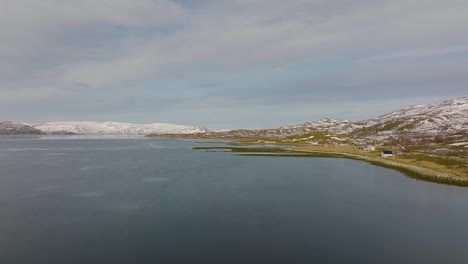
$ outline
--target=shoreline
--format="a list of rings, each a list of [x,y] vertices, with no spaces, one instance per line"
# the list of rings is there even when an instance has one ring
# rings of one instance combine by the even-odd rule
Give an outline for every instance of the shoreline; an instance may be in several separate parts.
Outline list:
[[[468,187],[468,179],[463,179],[453,175],[440,173],[427,168],[395,161],[390,158],[382,159],[384,158],[375,158],[363,155],[341,152],[333,152],[305,150],[300,150],[308,153],[333,154],[337,154],[345,156],[345,158],[364,161],[374,165],[388,168],[392,169],[397,170],[412,178],[433,182],[459,186]]]
[[[405,163],[397,161],[392,158],[380,158],[351,153],[334,151],[314,150],[310,150],[304,149],[304,146],[292,146],[286,147],[284,146],[266,147],[261,144],[248,144],[254,147],[238,147],[234,146],[220,147],[193,147],[193,149],[203,150],[207,151],[212,150],[224,150],[224,152],[232,152],[236,155],[245,156],[257,156],[280,157],[318,157],[341,158],[345,158],[362,161],[374,165],[399,171],[408,177],[420,180],[442,184],[465,187],[468,187],[468,180],[448,173],[443,173],[424,167]],[[241,144],[245,144],[245,142],[225,142],[209,142],[212,143],[219,143],[232,145]],[[272,146],[277,144],[268,144]]]

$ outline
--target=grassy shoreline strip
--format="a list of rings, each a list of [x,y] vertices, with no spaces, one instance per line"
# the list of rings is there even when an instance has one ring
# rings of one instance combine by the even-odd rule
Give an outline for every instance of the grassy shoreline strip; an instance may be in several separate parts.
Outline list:
[[[222,152],[231,152],[239,156],[255,156],[278,157],[300,157],[311,158],[315,157],[332,158],[345,158],[362,161],[366,162],[373,165],[396,170],[411,178],[431,182],[464,187],[468,187],[468,180],[445,174],[441,174],[419,166],[411,165],[390,160],[379,159],[367,156],[348,153],[336,152],[301,150],[297,150],[285,148],[271,147],[235,147],[228,146],[224,147],[192,147],[196,150],[203,150],[207,151],[212,150],[226,150]]]
[[[451,178],[455,180],[455,181],[459,181],[468,182],[468,180],[456,177],[448,174],[444,174],[437,172],[433,171],[430,169],[414,165],[412,165],[392,160],[392,158],[379,158],[371,157],[363,155],[349,153],[341,152],[330,152],[322,151],[304,150],[300,150],[304,152],[323,153],[331,153],[344,155],[350,158],[354,158],[359,160],[363,160],[372,163],[377,163],[382,164],[393,167],[400,167],[404,168],[408,170],[415,171],[420,174],[423,174],[439,178]]]
[[[402,173],[411,178],[432,182],[445,184],[466,187],[468,187],[468,180],[460,178],[445,174],[441,174],[422,167],[416,166],[390,160],[378,159],[366,156],[353,154],[343,153],[339,153],[347,158],[366,162],[370,164],[378,166],[396,170]],[[312,151],[318,153],[324,153],[326,152]]]

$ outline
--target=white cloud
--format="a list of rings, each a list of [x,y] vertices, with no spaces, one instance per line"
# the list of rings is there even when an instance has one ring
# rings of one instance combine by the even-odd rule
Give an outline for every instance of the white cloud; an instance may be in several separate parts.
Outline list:
[[[0,11],[0,59],[0,79],[8,79],[8,83],[17,82],[12,87],[37,91],[47,97],[80,83],[101,88],[143,78],[176,77],[181,75],[216,72],[230,72],[279,68],[299,62],[328,57],[366,57],[368,61],[380,61],[398,57],[425,56],[465,51],[468,46],[464,45],[454,46],[453,43],[468,43],[468,2],[459,0],[438,1],[434,0],[405,0],[387,1],[365,0],[327,0],[251,0],[217,1],[199,8],[186,8],[170,0],[111,0],[18,0],[14,1],[0,0],[2,7]],[[0,90],[10,100],[15,100],[10,87],[7,92],[4,84]],[[87,38],[95,38],[99,45],[80,45]],[[420,46],[437,48],[418,50]],[[91,28],[95,31],[93,35],[86,35]],[[27,86],[31,83],[42,83],[34,87]],[[389,50],[396,52],[381,55]]]
[[[350,7],[338,6],[344,1],[289,1],[238,1],[227,10],[225,5],[215,6],[198,13],[186,13],[184,29],[163,38],[159,36],[146,40],[125,49],[131,52],[107,61],[79,65],[75,68],[70,68],[67,78],[71,80],[97,86],[115,84],[125,80],[141,78],[148,75],[155,76],[168,73],[184,74],[189,73],[245,70],[275,66],[279,67],[305,58],[311,60],[326,55],[331,56],[345,52],[352,54],[366,53],[370,50],[400,49],[405,46],[418,46],[424,43],[442,45],[439,51],[428,50],[419,52],[420,56],[426,54],[437,52],[447,53],[455,51],[453,47],[445,48],[446,43],[457,41],[468,41],[468,31],[465,26],[468,22],[468,3],[460,1],[401,1],[383,2],[361,1]],[[405,56],[410,54],[396,53],[390,56]],[[464,45],[455,49],[464,49]],[[461,32],[467,33],[464,37]]]

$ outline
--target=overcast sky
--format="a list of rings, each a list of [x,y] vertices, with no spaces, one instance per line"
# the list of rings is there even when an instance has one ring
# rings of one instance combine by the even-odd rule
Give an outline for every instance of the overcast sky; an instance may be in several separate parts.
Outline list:
[[[251,128],[274,127],[330,117],[342,119],[363,120],[407,105],[439,102],[446,99],[468,95],[468,1],[462,0],[177,0],[0,0],[0,120],[27,121],[79,120],[145,123],[161,122],[222,128]]]

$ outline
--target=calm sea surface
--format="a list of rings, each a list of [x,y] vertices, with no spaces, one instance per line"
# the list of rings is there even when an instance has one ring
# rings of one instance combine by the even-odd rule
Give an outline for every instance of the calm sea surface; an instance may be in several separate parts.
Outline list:
[[[396,171],[353,160],[328,158],[245,157],[224,153],[195,151],[190,147],[198,145],[195,141],[148,138],[23,138],[0,137],[0,264],[139,263],[393,263],[468,263],[468,189],[413,180]]]

